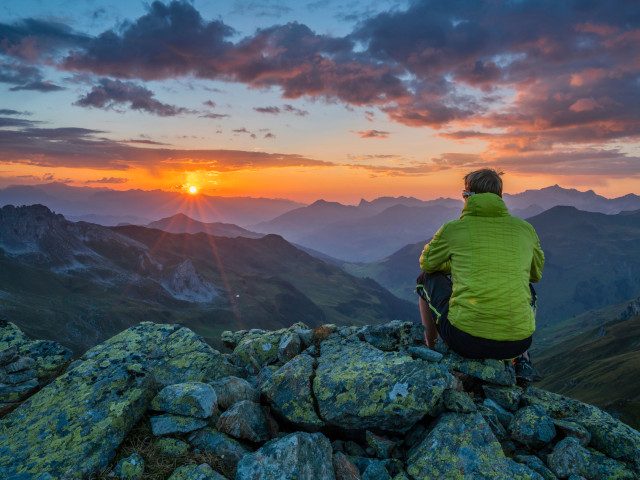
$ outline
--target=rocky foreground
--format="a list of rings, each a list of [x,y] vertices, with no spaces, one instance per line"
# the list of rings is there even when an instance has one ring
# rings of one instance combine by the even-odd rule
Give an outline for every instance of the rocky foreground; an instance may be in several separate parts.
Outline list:
[[[254,330],[223,333],[223,340],[233,353],[219,353],[186,327],[145,322],[122,332],[69,364],[70,352],[55,343],[29,340],[11,323],[0,324],[0,402],[5,415],[0,421],[0,478],[9,480],[98,478],[196,480],[286,480],[557,479],[640,479],[640,433],[595,407],[533,387],[519,388],[510,365],[497,361],[468,361],[439,347],[436,352],[421,345],[422,327],[402,322],[363,327],[339,327],[328,325],[312,330],[301,324],[277,331]]]

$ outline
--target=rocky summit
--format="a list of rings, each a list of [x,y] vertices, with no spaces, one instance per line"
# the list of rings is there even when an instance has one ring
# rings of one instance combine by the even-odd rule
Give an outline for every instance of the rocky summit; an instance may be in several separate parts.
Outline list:
[[[12,322],[0,324],[0,399],[3,415],[0,421],[0,478],[11,480],[97,479],[244,480],[394,480],[458,479],[550,480],[555,479],[640,479],[640,433],[594,406],[530,386],[518,387],[510,364],[496,360],[471,361],[449,352],[443,344],[432,350],[421,345],[422,326],[396,321],[384,325],[349,327],[326,325],[313,329],[299,323],[278,331],[250,330],[223,333],[222,340],[229,352],[219,353],[189,329],[178,325],[143,323],[126,330],[71,361],[71,353],[56,343],[28,339]]]

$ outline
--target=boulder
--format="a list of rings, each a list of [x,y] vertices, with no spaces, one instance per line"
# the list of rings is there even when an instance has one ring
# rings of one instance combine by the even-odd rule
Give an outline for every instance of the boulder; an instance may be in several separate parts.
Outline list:
[[[362,480],[392,480],[392,478],[385,466],[384,462],[370,462],[364,471],[362,475]]]
[[[558,480],[555,474],[549,470],[542,460],[538,457],[534,455],[524,455],[520,454],[513,457],[514,460],[525,465],[540,475],[546,480]]]
[[[170,414],[164,414],[151,417],[150,422],[151,428],[153,435],[160,436],[175,434],[188,433],[207,426],[208,422],[204,419]]]
[[[640,432],[634,429],[594,406],[531,386],[525,390],[522,400],[526,405],[541,405],[553,418],[569,418],[586,429],[591,436],[590,445],[611,458],[627,462],[632,465],[636,473],[640,476]]]
[[[113,471],[113,475],[120,480],[140,480],[144,473],[144,460],[138,453],[134,453],[128,457],[121,459],[116,465]]]
[[[362,480],[358,469],[348,458],[343,452],[338,452],[333,454],[333,466],[336,480]]]
[[[226,480],[225,477],[213,470],[207,463],[197,465],[184,465],[177,468],[167,480]]]
[[[203,418],[207,418],[211,416],[217,407],[217,399],[216,394],[212,386],[208,384],[199,382],[193,382],[189,383],[182,383],[171,385],[164,387],[152,401],[151,406],[153,410],[165,412],[173,414]]]
[[[470,413],[476,411],[477,407],[471,397],[466,392],[452,389],[446,389],[443,395],[443,404],[445,409],[451,411],[463,413]]]
[[[553,422],[557,430],[559,430],[565,436],[571,436],[577,438],[582,446],[588,446],[591,440],[591,435],[588,430],[579,424],[570,420],[570,418],[565,419],[554,419]]]
[[[601,479],[616,480],[624,480],[637,478],[637,476],[622,463],[607,457],[601,453],[586,448],[582,446],[577,438],[573,437],[568,437],[557,443],[552,452],[548,457],[548,464],[550,469],[560,478],[566,478],[572,475],[578,475],[582,476],[588,480],[597,480]]]
[[[281,337],[278,347],[278,358],[281,363],[286,363],[300,353],[302,345],[301,340],[299,336],[296,332],[288,332]]]
[[[243,334],[239,339],[234,349],[233,353],[244,365],[257,371],[264,366],[278,361],[278,354],[281,340],[287,335],[294,335],[297,329],[306,328],[305,324],[297,323],[288,328],[274,331],[251,330]]]
[[[440,416],[435,426],[420,443],[409,451],[407,459],[407,471],[412,478],[469,479],[485,478],[495,480],[542,480],[541,476],[525,466],[505,457],[501,447],[488,425],[480,414],[446,413]]]
[[[275,372],[271,377],[262,387],[262,393],[276,413],[299,428],[307,430],[317,430],[325,424],[317,415],[314,404],[311,379],[314,373],[315,359],[305,354],[301,354],[288,362]]]
[[[374,433],[370,431],[366,431],[365,437],[367,444],[372,451],[375,456],[381,459],[386,459],[391,458],[397,445],[396,442],[388,438]]]
[[[554,423],[543,407],[536,405],[520,408],[515,414],[507,427],[512,438],[525,445],[532,448],[541,448],[546,444],[551,442],[556,435],[556,431]]]
[[[237,441],[218,431],[212,428],[208,427],[193,433],[189,438],[189,443],[195,448],[213,457],[218,464],[221,465],[224,472],[231,472],[234,476],[237,465],[241,458],[245,456],[249,451]]]
[[[515,372],[512,366],[507,362],[499,360],[488,359],[484,360],[474,360],[464,358],[453,352],[451,352],[444,356],[442,361],[450,370],[459,372],[494,385],[512,386],[516,384],[515,376]]]
[[[259,404],[246,400],[244,400],[235,404],[223,413],[219,418],[217,422],[216,428],[220,431],[238,439],[247,440],[253,442],[265,442],[269,437],[269,425],[268,420],[262,408]]]
[[[353,430],[374,428],[392,431],[405,431],[424,416],[434,412],[444,391],[454,380],[441,364],[413,359],[409,356],[393,352],[384,352],[364,342],[352,341],[327,340],[321,344],[321,353],[313,382],[313,390],[318,403],[320,416],[326,423],[339,427]]]
[[[296,432],[276,440],[272,440],[255,452],[244,456],[238,464],[236,480],[335,480],[331,444],[325,436],[319,433]]]
[[[221,409],[225,410],[232,405],[243,400],[247,400],[257,402],[259,399],[259,392],[245,380],[241,378],[233,376],[228,376],[215,381],[211,384],[214,389],[217,396],[218,405]]]
[[[495,414],[502,425],[506,428],[508,428],[514,416],[514,414],[506,410],[491,399],[485,399],[482,404],[485,407],[490,410]]]
[[[501,387],[490,385],[482,385],[486,398],[490,399],[503,408],[510,411],[517,411],[523,391],[520,387]]]
[[[154,443],[154,447],[163,455],[170,457],[178,457],[183,456],[187,454],[189,450],[189,445],[185,442],[181,440],[174,438],[158,438]]]
[[[417,323],[394,320],[388,323],[380,325],[368,325],[356,330],[358,337],[364,341],[383,351],[392,351],[418,343],[422,342],[422,335],[423,327]]]
[[[443,354],[429,348],[425,346],[412,346],[407,349],[407,353],[409,353],[413,358],[417,358],[428,361],[437,362],[441,361],[443,358]]]

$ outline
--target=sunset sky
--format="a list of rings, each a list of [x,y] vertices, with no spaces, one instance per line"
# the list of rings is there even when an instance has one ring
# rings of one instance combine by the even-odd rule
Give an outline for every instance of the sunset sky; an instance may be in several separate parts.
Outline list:
[[[0,5],[0,186],[58,181],[77,186],[185,190],[192,186],[207,194],[279,197],[309,202],[318,198],[348,202],[385,195],[410,195],[425,199],[460,195],[462,174],[483,165],[503,169],[508,193],[555,184],[616,196],[640,190],[640,1],[460,1],[312,0],[290,1],[249,0],[139,1],[4,0]]]

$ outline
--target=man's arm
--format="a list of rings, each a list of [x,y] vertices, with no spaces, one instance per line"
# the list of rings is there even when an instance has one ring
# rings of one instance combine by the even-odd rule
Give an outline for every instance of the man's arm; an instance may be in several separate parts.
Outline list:
[[[533,255],[530,273],[530,282],[534,283],[540,281],[542,277],[542,273],[544,265],[545,260],[544,253],[541,247],[539,238],[537,234],[534,229],[535,241]]]
[[[436,232],[431,240],[424,248],[419,260],[420,269],[428,273],[432,273],[438,271],[450,273],[451,269],[450,256],[450,249],[444,233],[448,224],[445,224]]]

